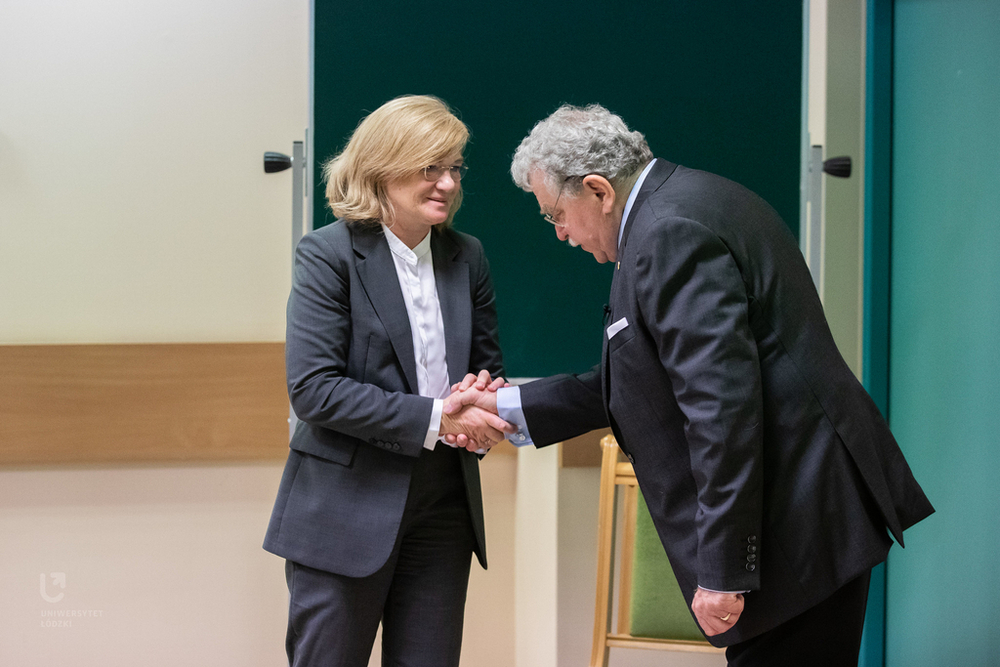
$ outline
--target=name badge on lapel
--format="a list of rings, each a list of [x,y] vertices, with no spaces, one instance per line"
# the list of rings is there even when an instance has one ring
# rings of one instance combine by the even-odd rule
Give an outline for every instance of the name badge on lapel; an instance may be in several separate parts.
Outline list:
[[[615,322],[608,327],[607,330],[608,339],[610,340],[618,333],[624,329],[628,326],[627,318],[623,318]]]

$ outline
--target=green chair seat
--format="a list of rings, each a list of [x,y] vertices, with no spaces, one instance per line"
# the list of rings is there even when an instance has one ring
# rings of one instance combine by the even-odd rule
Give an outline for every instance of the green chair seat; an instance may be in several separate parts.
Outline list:
[[[633,555],[630,610],[630,634],[635,637],[646,637],[664,639],[704,641],[704,637],[691,615],[654,526],[646,504],[640,492],[637,504],[635,539]]]

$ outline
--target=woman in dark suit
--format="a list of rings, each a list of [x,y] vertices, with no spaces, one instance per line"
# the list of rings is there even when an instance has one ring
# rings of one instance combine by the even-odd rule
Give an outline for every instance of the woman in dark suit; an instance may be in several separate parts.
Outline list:
[[[325,164],[328,202],[339,220],[305,236],[298,246],[287,314],[286,362],[289,396],[299,419],[263,548],[285,558],[290,601],[287,647],[290,665],[366,666],[380,621],[383,627],[383,665],[458,666],[471,554],[487,567],[478,456],[510,428],[495,415],[476,409],[453,415],[441,415],[451,385],[470,372],[486,371],[496,379],[503,374],[492,283],[481,243],[450,228],[460,202],[467,129],[438,98],[408,95],[387,102],[360,123],[342,153]],[[462,432],[472,439],[467,449],[453,448],[438,440]]]

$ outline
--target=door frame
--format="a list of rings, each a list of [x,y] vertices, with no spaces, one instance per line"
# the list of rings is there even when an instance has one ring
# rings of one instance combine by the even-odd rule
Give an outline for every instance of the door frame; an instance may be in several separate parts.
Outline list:
[[[892,154],[893,0],[866,0],[865,116],[864,233],[862,383],[888,422],[890,414],[889,395],[889,365]],[[886,562],[873,569],[863,640],[859,664],[865,667],[883,667],[885,662],[886,602]]]

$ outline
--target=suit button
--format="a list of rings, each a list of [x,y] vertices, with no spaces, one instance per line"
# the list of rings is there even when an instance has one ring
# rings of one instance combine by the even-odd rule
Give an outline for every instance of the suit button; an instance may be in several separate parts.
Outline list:
[[[752,535],[748,536],[748,542],[749,544],[753,544],[757,541],[757,537],[755,535]]]
[[[635,461],[634,456],[630,453],[626,455],[628,459],[633,465],[634,467]]]
[[[750,572],[754,571],[756,567],[754,563],[748,563],[746,566],[746,570]]]
[[[400,449],[400,445],[397,443],[393,443],[392,445],[392,449],[394,450],[398,450]]]
[[[748,563],[752,563],[756,561],[756,557],[757,558],[755,554],[749,554],[746,558],[746,559]]]
[[[749,545],[747,548],[748,553],[752,554],[757,552],[757,547],[753,545]]]

